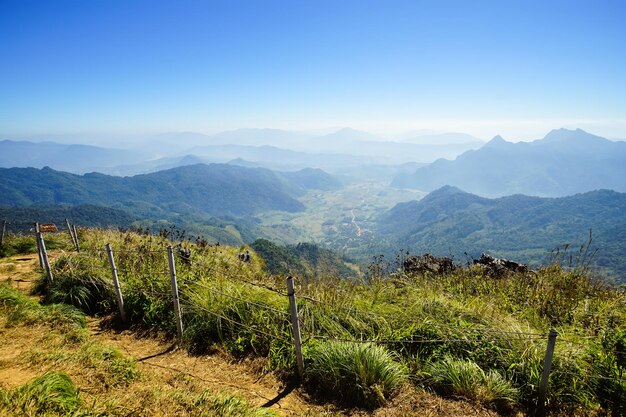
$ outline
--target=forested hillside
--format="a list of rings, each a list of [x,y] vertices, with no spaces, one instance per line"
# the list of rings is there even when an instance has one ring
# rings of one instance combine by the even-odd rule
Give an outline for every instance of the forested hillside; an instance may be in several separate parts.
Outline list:
[[[250,215],[263,210],[278,210],[292,212],[303,210],[303,205],[294,198],[304,193],[307,188],[325,188],[339,186],[326,172],[314,170],[283,174],[264,169],[218,164],[205,165],[198,164],[130,177],[116,177],[93,173],[80,176],[45,168],[41,169],[25,168],[0,169],[0,206],[24,207],[33,204],[66,204],[70,205],[93,204],[120,207],[142,207],[145,213],[152,207],[179,213],[201,212],[213,216],[233,215],[238,216]]]
[[[466,251],[472,257],[479,256],[482,251],[523,261],[545,261],[549,251],[566,244],[572,245],[567,249],[575,261],[581,245],[588,243],[591,229],[593,239],[589,253],[593,253],[593,264],[626,282],[626,209],[626,194],[603,190],[559,198],[544,198],[516,195],[494,199],[483,198],[448,186],[432,192],[421,200],[398,204],[379,219],[379,232],[398,245],[415,253],[430,252],[439,255],[452,255],[459,260],[464,260]]]

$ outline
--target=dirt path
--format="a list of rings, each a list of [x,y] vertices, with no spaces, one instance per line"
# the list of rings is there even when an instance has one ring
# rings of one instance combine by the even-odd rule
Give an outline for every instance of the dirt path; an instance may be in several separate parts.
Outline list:
[[[139,371],[161,382],[176,374],[185,374],[198,382],[206,389],[235,393],[246,399],[252,405],[270,407],[281,415],[288,416],[302,415],[313,409],[323,411],[322,407],[311,406],[303,399],[298,390],[286,386],[270,374],[262,371],[262,364],[251,362],[237,363],[225,353],[218,353],[208,356],[193,356],[180,349],[172,349],[172,342],[148,337],[140,337],[128,330],[116,331],[103,328],[103,319],[88,317],[88,327],[91,338],[105,345],[114,347],[137,360]],[[12,330],[10,335],[11,343],[5,343],[0,348],[0,379],[15,387],[37,375],[37,370],[4,366],[9,364],[27,350],[41,329],[24,329],[19,332]],[[0,283],[7,283],[25,293],[29,294],[40,275],[37,254],[11,256],[0,261]],[[60,253],[50,253],[51,260],[59,255]]]

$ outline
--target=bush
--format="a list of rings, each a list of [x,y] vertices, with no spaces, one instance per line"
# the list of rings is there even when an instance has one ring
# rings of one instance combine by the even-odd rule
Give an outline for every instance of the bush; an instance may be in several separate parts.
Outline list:
[[[370,407],[374,407],[382,405],[395,394],[396,390],[407,381],[407,372],[405,367],[396,361],[396,356],[391,353],[384,347],[367,343],[326,342],[313,345],[307,353],[308,361],[306,368],[306,374],[310,382],[326,393],[342,401]]]

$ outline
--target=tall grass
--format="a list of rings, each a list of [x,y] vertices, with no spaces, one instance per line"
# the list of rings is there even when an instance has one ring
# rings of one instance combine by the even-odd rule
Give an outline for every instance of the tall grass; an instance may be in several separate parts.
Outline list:
[[[364,283],[324,277],[309,281],[297,280],[297,287],[298,307],[309,367],[316,367],[316,375],[323,375],[323,356],[334,354],[337,360],[335,368],[347,370],[355,367],[354,358],[342,353],[366,346],[372,351],[380,346],[312,343],[315,338],[376,341],[384,344],[394,363],[404,362],[422,384],[436,386],[435,380],[420,379],[421,372],[431,364],[453,364],[457,369],[470,363],[478,377],[475,397],[487,402],[508,403],[532,407],[536,399],[548,329],[553,327],[560,331],[549,392],[550,407],[563,410],[588,409],[619,410],[624,382],[619,382],[624,368],[623,349],[617,348],[626,329],[626,294],[595,280],[577,270],[567,271],[556,264],[537,271],[512,274],[494,279],[475,266],[442,276],[406,275],[398,271],[389,276],[381,273]],[[185,331],[184,342],[193,351],[204,352],[217,343],[239,356],[252,355],[267,357],[269,368],[293,375],[295,364],[289,319],[287,299],[284,295],[244,283],[249,280],[284,291],[284,278],[264,275],[262,262],[255,254],[251,263],[240,262],[237,257],[242,248],[200,245],[184,242],[192,251],[192,264],[176,260]],[[113,244],[128,316],[132,325],[174,333],[175,329],[165,248],[172,243],[161,237],[124,232],[84,230],[81,239],[84,247],[102,249],[107,241]],[[116,312],[108,262],[103,251],[85,255],[69,254],[55,264],[56,285],[46,289],[49,300],[69,302],[88,312]],[[394,391],[385,391],[381,398],[376,388],[353,380],[342,380],[341,390],[368,393],[355,396],[363,403],[374,404]],[[511,387],[510,395],[485,394]],[[322,385],[320,377],[311,375],[310,380]],[[614,385],[601,384],[609,377]]]
[[[49,372],[14,390],[0,392],[0,410],[13,415],[86,415],[86,413],[81,413],[80,410],[82,403],[77,390],[71,379],[65,373]]]
[[[511,382],[495,370],[485,371],[474,362],[470,360],[461,360],[448,356],[442,360],[429,365],[425,370],[427,377],[425,383],[444,394],[449,394],[496,405],[501,408],[514,405],[519,397],[519,391],[513,387]]]
[[[339,342],[314,343],[307,352],[307,362],[306,375],[315,386],[326,394],[348,403],[364,404],[371,407],[383,405],[407,381],[407,370],[398,360],[399,358],[383,347],[367,343],[363,344]]]
[[[59,328],[78,337],[86,324],[85,315],[81,312],[71,306],[63,304],[59,304],[41,305],[24,294],[12,288],[6,284],[0,284],[0,307],[7,313],[7,325],[25,324],[29,325],[36,324],[46,324],[50,325],[54,328]]]

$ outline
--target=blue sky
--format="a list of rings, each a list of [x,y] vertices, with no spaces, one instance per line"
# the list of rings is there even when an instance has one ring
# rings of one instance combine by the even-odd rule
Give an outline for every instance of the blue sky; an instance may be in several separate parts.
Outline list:
[[[40,135],[94,133],[107,134],[182,131],[214,132],[243,127],[269,127],[302,130],[345,126],[389,134],[416,129],[469,132],[486,138],[500,133],[512,139],[545,134],[548,129],[579,126],[606,136],[626,138],[626,5],[619,1],[244,1],[56,1],[0,0],[0,138]]]

